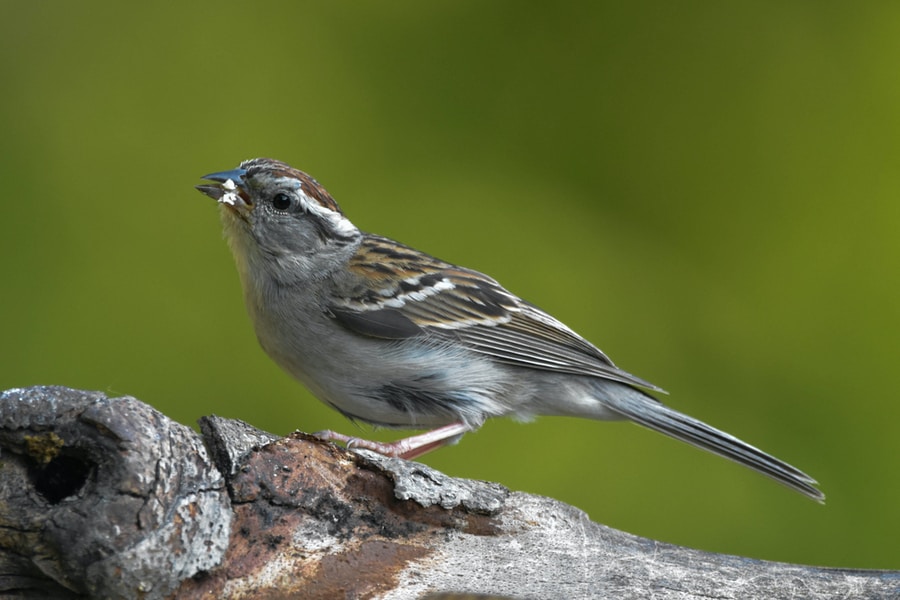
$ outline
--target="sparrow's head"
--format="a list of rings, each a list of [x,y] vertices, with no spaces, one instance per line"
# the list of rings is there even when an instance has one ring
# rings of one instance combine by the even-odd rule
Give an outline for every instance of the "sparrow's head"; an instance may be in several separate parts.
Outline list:
[[[314,277],[330,267],[331,258],[345,255],[345,250],[356,245],[361,236],[360,232],[344,215],[330,194],[310,176],[279,161],[266,158],[258,158],[242,162],[237,169],[204,175],[203,179],[216,183],[196,186],[199,191],[218,201],[226,235],[242,275],[262,270],[282,281],[294,281]]]

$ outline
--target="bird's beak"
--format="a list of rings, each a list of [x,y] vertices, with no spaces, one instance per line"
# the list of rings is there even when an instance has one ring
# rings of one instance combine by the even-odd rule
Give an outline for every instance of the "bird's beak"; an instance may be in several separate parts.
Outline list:
[[[221,204],[228,206],[240,212],[249,210],[253,206],[246,188],[245,182],[243,178],[246,172],[243,168],[232,169],[234,170],[213,173],[203,176],[202,179],[217,182],[216,184],[205,184],[195,186],[199,191],[216,200]]]

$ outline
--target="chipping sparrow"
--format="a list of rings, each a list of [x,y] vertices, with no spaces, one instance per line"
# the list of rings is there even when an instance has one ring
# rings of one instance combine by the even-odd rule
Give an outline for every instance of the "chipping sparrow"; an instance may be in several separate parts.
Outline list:
[[[432,429],[428,432],[387,444],[362,440],[332,432],[320,432],[320,436],[408,459],[457,440],[490,417],[505,416],[526,420],[538,415],[565,415],[604,420],[626,419],[746,465],[817,501],[825,499],[810,476],[730,435],[663,405],[648,393],[663,390],[616,367],[600,350],[544,311],[510,293],[487,275],[444,262],[394,241],[361,231],[346,218],[330,194],[308,175],[274,159],[259,158],[243,162],[239,168],[203,177],[215,183],[196,186],[200,191],[218,201],[228,241],[236,261],[249,313],[262,348],[285,370],[308,387],[320,399],[350,418],[386,427]]]

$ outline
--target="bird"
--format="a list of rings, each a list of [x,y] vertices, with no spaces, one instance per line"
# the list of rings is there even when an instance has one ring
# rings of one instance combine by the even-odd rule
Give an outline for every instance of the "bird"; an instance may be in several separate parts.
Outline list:
[[[362,231],[351,222],[327,190],[308,174],[273,158],[256,158],[242,162],[237,168],[205,175],[198,190],[218,202],[226,240],[235,260],[246,306],[261,348],[285,371],[307,387],[317,398],[352,420],[377,427],[428,430],[390,443],[366,440],[332,431],[317,432],[318,438],[409,460],[456,441],[495,416],[527,421],[539,416],[569,416],[600,420],[627,420],[742,464],[820,503],[825,499],[815,480],[804,472],[727,433],[667,406],[657,398],[664,390],[617,367],[601,350],[545,311],[510,292],[488,275],[447,262],[388,238]]]

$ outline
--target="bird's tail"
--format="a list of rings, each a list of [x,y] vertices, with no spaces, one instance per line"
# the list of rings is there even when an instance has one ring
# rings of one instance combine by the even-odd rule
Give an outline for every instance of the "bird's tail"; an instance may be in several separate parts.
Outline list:
[[[613,387],[604,385],[601,394],[606,406],[625,417],[641,425],[749,467],[814,500],[824,503],[825,495],[814,486],[817,482],[802,471],[729,434],[712,427],[698,420],[670,408],[638,390],[617,384]]]

